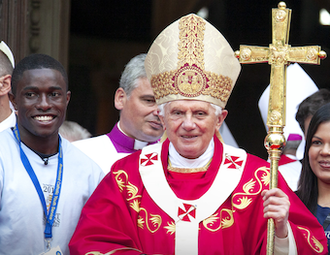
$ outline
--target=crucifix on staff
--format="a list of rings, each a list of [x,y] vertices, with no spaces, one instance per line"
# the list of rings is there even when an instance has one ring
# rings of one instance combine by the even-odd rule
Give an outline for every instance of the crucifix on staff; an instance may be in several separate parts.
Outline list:
[[[291,10],[287,8],[285,2],[280,2],[277,8],[272,10],[272,43],[267,47],[240,45],[240,50],[235,52],[236,56],[242,64],[247,64],[268,62],[271,67],[269,103],[267,118],[268,133],[265,139],[265,146],[269,154],[271,179],[270,182],[270,189],[277,187],[277,180],[278,164],[281,154],[281,150],[285,144],[285,138],[283,134],[283,129],[285,125],[286,93],[286,68],[292,62],[311,64],[320,64],[320,59],[326,58],[326,53],[322,51],[320,46],[306,46],[292,47],[288,44],[291,14]],[[268,219],[267,246],[267,255],[274,254],[274,220]]]

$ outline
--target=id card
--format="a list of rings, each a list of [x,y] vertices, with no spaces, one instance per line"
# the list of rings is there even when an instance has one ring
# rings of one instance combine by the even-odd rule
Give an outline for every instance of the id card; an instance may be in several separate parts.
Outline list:
[[[53,248],[50,250],[44,253],[41,254],[43,255],[63,255],[63,254],[59,246],[58,246],[54,248]]]

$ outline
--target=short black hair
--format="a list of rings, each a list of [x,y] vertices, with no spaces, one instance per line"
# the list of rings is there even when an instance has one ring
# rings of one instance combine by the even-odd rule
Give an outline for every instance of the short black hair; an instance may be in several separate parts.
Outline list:
[[[296,114],[296,119],[300,126],[303,132],[305,133],[305,126],[304,128],[305,121],[308,117],[313,116],[318,109],[322,106],[330,102],[330,91],[327,89],[323,88],[308,97],[300,103],[298,110]]]
[[[28,70],[38,69],[42,69],[47,68],[59,71],[61,73],[66,84],[66,89],[68,92],[68,77],[66,72],[62,64],[51,56],[44,54],[32,54],[24,58],[18,63],[14,69],[11,82],[12,92],[15,96],[17,84],[22,78],[24,72]]]

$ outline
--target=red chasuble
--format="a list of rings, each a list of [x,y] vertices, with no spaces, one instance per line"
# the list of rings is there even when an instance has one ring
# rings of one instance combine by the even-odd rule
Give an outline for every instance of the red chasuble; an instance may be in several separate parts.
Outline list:
[[[111,172],[104,178],[88,201],[83,209],[78,225],[69,245],[71,255],[104,254],[175,254],[266,254],[267,226],[267,220],[263,218],[263,200],[260,194],[263,189],[268,189],[270,177],[269,164],[265,161],[242,150],[224,145],[214,136],[215,146],[215,152],[211,163],[207,171],[201,175],[191,174],[187,177],[183,174],[175,174],[168,171],[167,167],[169,140],[163,143],[145,147],[144,149],[116,162],[113,166]],[[289,189],[283,178],[279,175],[278,186],[289,196],[290,204],[289,221],[296,243],[298,254],[327,254],[327,242],[322,227],[294,193]]]

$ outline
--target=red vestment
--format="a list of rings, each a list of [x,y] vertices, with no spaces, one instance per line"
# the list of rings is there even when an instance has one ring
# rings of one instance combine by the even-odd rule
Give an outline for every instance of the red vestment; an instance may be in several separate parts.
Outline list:
[[[182,222],[188,222],[198,215],[199,207],[194,208],[194,203],[189,203],[189,200],[198,200],[211,189],[216,181],[222,181],[222,187],[214,187],[220,189],[219,196],[228,193],[218,208],[198,224],[198,254],[266,254],[267,226],[267,219],[263,219],[263,200],[260,194],[262,190],[269,188],[269,163],[255,156],[248,154],[243,157],[232,148],[228,152],[219,140],[215,138],[215,149],[212,161],[207,171],[198,178],[180,178],[180,175],[173,175],[167,169],[168,151],[169,141],[149,147],[149,151],[161,145],[161,153],[151,153],[137,152],[115,163],[111,171],[99,185],[84,207],[78,225],[69,245],[71,255],[104,254],[116,250],[115,254],[174,254],[177,218],[172,217],[161,209],[163,205],[156,204],[157,198],[147,190],[141,170],[141,166],[147,167],[159,162],[166,170],[162,172],[166,178],[168,185],[176,196],[186,202],[175,211]],[[296,243],[298,254],[327,254],[327,241],[322,228],[316,219],[290,189],[279,174],[278,186],[289,196],[290,204],[289,221]],[[233,190],[222,190],[227,188],[222,179],[217,177],[224,166],[229,172],[242,171]],[[207,203],[210,207],[219,202],[216,195]],[[162,183],[155,178],[152,185],[162,187]],[[229,183],[233,180],[225,179]]]

